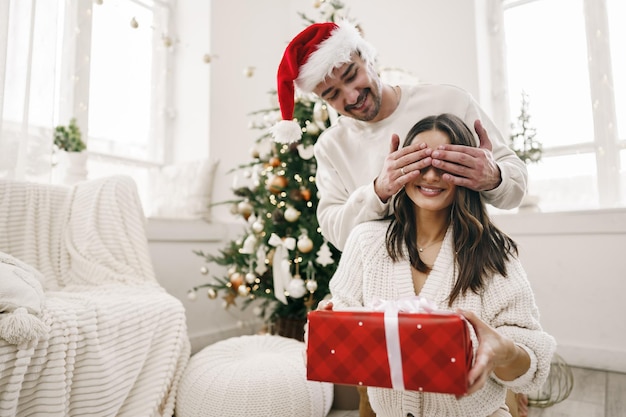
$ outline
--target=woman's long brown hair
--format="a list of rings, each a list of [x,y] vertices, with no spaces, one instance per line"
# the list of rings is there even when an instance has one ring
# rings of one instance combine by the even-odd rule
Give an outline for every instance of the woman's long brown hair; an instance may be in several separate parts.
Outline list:
[[[450,208],[450,221],[452,225],[456,266],[458,270],[458,277],[450,294],[448,303],[450,306],[459,295],[465,295],[468,290],[478,293],[483,287],[486,279],[497,273],[506,277],[506,262],[510,256],[518,256],[518,250],[515,242],[491,222],[486,207],[479,192],[463,187],[457,186],[454,201]],[[403,247],[407,248],[411,265],[420,272],[429,273],[431,269],[420,259],[416,236],[419,232],[417,227],[413,201],[409,198],[403,188],[395,197],[393,203],[394,212],[386,234],[386,248],[394,262],[404,258]],[[475,146],[472,133],[464,122],[456,116],[449,114],[425,117],[411,128],[402,146],[408,146],[418,134],[425,131],[436,130],[446,134],[452,144]]]

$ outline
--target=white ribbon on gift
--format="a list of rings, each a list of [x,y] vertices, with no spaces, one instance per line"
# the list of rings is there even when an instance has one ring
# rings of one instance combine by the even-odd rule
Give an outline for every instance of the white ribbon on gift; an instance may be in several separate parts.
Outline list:
[[[282,239],[274,233],[272,233],[268,241],[270,245],[275,247],[275,253],[273,259],[273,282],[275,297],[284,304],[287,304],[287,300],[284,293],[292,277],[290,271],[290,265],[288,259],[288,251],[296,248],[296,241],[294,237],[289,237]]]
[[[430,302],[423,297],[415,296],[411,296],[392,301],[380,300],[375,300],[372,306],[374,311],[384,311],[384,316],[385,336],[391,382],[394,389],[400,390],[404,390],[404,384],[400,343],[398,317],[398,312],[423,313],[431,313],[437,310],[436,305]]]

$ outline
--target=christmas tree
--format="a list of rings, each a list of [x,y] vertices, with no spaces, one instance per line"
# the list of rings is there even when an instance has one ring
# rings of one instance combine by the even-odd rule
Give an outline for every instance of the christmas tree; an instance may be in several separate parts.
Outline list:
[[[527,164],[536,163],[541,160],[543,151],[542,144],[535,138],[536,134],[536,130],[531,124],[531,117],[529,111],[529,102],[528,95],[522,91],[521,96],[521,102],[520,111],[516,123],[511,124],[510,146],[519,158],[523,160]]]
[[[226,267],[226,276],[213,276],[212,281],[189,290],[191,299],[200,288],[207,288],[209,298],[217,298],[221,293],[227,309],[231,304],[244,308],[254,302],[257,313],[271,324],[283,319],[294,319],[303,323],[309,310],[315,309],[320,300],[329,294],[329,282],[336,268],[341,253],[322,237],[316,214],[318,195],[315,183],[316,162],[313,153],[313,146],[322,132],[330,126],[329,110],[324,102],[312,95],[296,97],[294,115],[303,131],[301,140],[292,144],[281,144],[273,141],[267,130],[281,117],[278,107],[262,110],[252,114],[251,128],[262,131],[253,148],[253,161],[235,168],[248,179],[249,185],[233,188],[235,199],[223,203],[231,204],[233,214],[245,220],[245,232],[240,238],[230,242],[215,255],[198,251],[194,252],[205,259],[207,263]],[[333,21],[341,17],[344,6],[339,1],[316,1],[322,21]],[[307,24],[316,22],[300,14]],[[203,273],[207,273],[211,268],[203,267]]]

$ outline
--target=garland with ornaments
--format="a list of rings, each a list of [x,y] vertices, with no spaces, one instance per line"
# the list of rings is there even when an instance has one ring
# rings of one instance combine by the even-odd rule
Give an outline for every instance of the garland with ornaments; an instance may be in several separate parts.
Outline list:
[[[223,267],[224,275],[212,275],[210,281],[189,290],[188,298],[194,300],[203,292],[211,299],[222,299],[224,308],[228,309],[232,305],[244,308],[252,305],[256,315],[271,323],[280,318],[305,320],[307,312],[315,308],[320,301],[329,294],[328,284],[336,269],[341,253],[321,235],[316,213],[318,198],[315,182],[316,163],[313,153],[313,146],[322,132],[329,127],[334,116],[324,102],[312,95],[296,97],[294,117],[299,122],[302,132],[302,140],[291,144],[275,143],[268,131],[281,117],[278,106],[253,113],[250,128],[263,132],[251,149],[252,161],[233,169],[244,179],[232,189],[236,199],[218,204],[230,204],[232,213],[243,220],[244,232],[241,237],[230,242],[216,254],[195,251],[196,255],[203,256],[208,266],[202,266],[201,273],[209,276],[211,263]],[[319,9],[321,21],[333,21],[343,17],[344,5],[338,1],[315,1],[314,6]],[[309,23],[315,22],[301,14],[299,15]],[[277,104],[276,93],[272,92],[272,101]]]

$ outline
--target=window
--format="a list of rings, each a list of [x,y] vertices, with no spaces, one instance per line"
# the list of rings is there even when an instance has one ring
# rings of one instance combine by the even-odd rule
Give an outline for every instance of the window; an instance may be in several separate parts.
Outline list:
[[[50,149],[53,127],[60,124],[66,125],[72,117],[76,118],[88,145],[90,178],[124,172],[136,178],[140,189],[147,178],[147,169],[166,163],[164,149],[168,147],[166,105],[170,100],[168,86],[171,76],[170,65],[172,44],[170,22],[172,2],[164,0],[57,0],[33,1],[11,0],[0,7],[7,17],[8,27],[6,38],[0,32],[0,64],[6,64],[6,75],[0,74],[0,98],[3,104],[0,108],[3,152],[9,150],[11,144],[34,140],[41,146],[29,146],[15,155],[33,152],[31,148]],[[36,180],[38,171],[30,157],[26,159],[25,175],[16,176]],[[0,171],[7,170],[8,158],[0,164]],[[55,161],[46,150],[49,161],[42,161],[49,166]]]
[[[620,51],[626,50],[626,31],[622,23],[626,17],[626,3],[621,0],[504,0],[503,4],[508,80],[511,120],[516,120],[520,111],[522,91],[528,95],[531,122],[544,149],[541,163],[529,165],[529,192],[540,196],[540,206],[543,211],[562,211],[626,206],[626,55]]]

